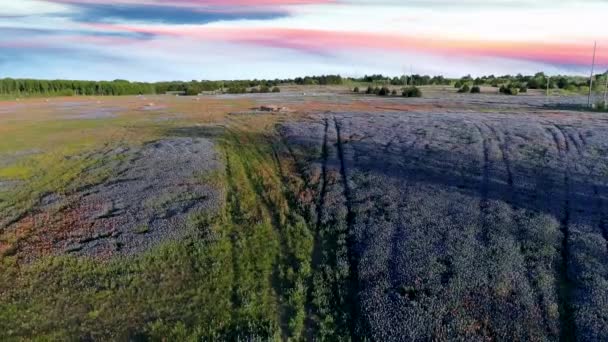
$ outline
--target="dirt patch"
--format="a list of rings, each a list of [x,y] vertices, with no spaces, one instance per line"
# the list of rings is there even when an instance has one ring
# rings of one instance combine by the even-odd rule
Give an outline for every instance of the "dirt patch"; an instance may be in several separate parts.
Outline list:
[[[64,200],[53,194],[45,196],[36,214],[27,217],[10,228],[25,236],[17,244],[16,253],[21,259],[32,260],[41,255],[69,253],[79,255],[106,258],[118,255],[129,255],[141,252],[166,240],[180,238],[186,234],[188,221],[193,213],[212,213],[220,207],[220,190],[204,183],[202,175],[219,170],[221,162],[212,142],[205,139],[181,138],[171,138],[150,143],[138,149],[123,150],[121,154],[125,159],[113,172],[114,176],[103,183],[84,189]]]

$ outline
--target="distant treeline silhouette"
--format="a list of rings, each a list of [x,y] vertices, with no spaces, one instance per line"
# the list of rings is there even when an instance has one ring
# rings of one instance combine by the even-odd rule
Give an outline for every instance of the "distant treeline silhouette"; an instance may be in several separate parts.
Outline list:
[[[203,80],[160,82],[151,83],[143,82],[132,82],[125,80],[102,81],[60,80],[16,79],[8,78],[0,79],[0,95],[7,96],[101,96],[151,94],[163,94],[167,92],[182,92],[188,95],[195,95],[205,92],[244,93],[249,92],[266,92],[267,89],[277,91],[277,86],[286,84],[307,85],[341,85],[347,83],[362,83],[380,85],[403,85],[415,86],[438,85],[455,85],[459,88],[466,84],[473,86],[479,86],[484,85],[498,87],[511,84],[532,89],[543,89],[547,88],[574,91],[588,90],[589,82],[588,78],[576,76],[548,76],[543,73],[528,76],[516,75],[495,76],[493,75],[474,78],[469,75],[458,79],[441,76],[415,75],[405,75],[398,77],[392,77],[379,74],[356,78],[350,77],[346,78],[339,75],[329,75],[298,77],[294,79],[255,80],[236,80],[214,81]],[[605,83],[605,74],[597,74],[594,81],[594,90],[600,90]]]

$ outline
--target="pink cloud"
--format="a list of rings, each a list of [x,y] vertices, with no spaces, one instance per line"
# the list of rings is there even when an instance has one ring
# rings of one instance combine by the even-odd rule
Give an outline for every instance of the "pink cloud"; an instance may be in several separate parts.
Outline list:
[[[217,41],[247,44],[266,47],[291,49],[314,54],[330,54],[336,51],[354,51],[358,50],[404,52],[418,52],[445,56],[474,57],[493,57],[525,60],[544,63],[568,65],[585,65],[591,62],[591,46],[575,42],[553,43],[514,41],[497,42],[477,40],[454,40],[402,35],[345,31],[347,32],[303,29],[269,28],[231,28],[191,27],[186,28],[148,27],[121,25],[93,24],[98,29],[143,33],[180,38],[178,37],[208,41]],[[598,50],[596,59],[599,65],[608,65],[608,49]]]

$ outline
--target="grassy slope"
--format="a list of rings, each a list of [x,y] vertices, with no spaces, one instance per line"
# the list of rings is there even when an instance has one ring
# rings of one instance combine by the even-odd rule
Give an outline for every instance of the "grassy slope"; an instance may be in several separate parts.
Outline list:
[[[201,181],[212,182],[225,189],[225,208],[214,217],[191,217],[189,238],[184,241],[167,243],[140,256],[106,262],[66,256],[47,257],[31,265],[21,265],[8,253],[0,259],[0,336],[4,339],[30,338],[59,340],[84,338],[115,339],[144,336],[154,339],[167,338],[174,340],[256,337],[265,339],[298,338],[304,330],[305,305],[312,247],[312,235],[306,220],[293,209],[286,180],[291,166],[278,159],[274,152],[277,142],[272,136],[259,133],[272,131],[273,118],[234,119],[218,136],[218,145],[225,158],[226,172],[201,177]],[[52,191],[70,193],[75,187],[102,181],[107,170],[90,174],[93,164],[105,162],[97,153],[121,145],[137,144],[164,135],[156,126],[132,117],[118,119],[52,124],[42,121],[33,126],[17,123],[13,129],[14,138],[29,134],[29,148],[40,148],[42,152],[0,169],[3,178],[21,178],[25,185],[16,193],[3,193],[2,210],[26,214],[42,195]],[[164,125],[169,129],[207,120],[187,112],[186,119]],[[7,244],[18,238],[7,232],[0,232],[0,240]],[[205,127],[189,131],[189,135],[200,136],[209,134]],[[50,139],[57,139],[59,148],[43,148]],[[176,107],[181,111],[193,109],[178,103]],[[18,146],[3,146],[2,151],[16,150]],[[108,136],[121,138],[108,140]]]

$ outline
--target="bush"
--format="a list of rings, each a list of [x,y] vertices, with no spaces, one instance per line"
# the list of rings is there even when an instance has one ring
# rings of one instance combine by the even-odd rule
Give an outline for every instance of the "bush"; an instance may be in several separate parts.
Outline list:
[[[374,93],[374,88],[372,86],[368,86],[367,91],[366,89],[366,94],[370,94]]]
[[[521,88],[510,85],[507,86],[504,85],[500,87],[499,92],[508,95],[518,95]]]
[[[259,90],[261,94],[262,93],[268,93],[270,92],[270,88],[267,86],[261,86]]]
[[[475,86],[471,88],[470,92],[473,93],[481,93],[481,90],[479,86]]]
[[[359,87],[355,87],[353,91],[355,93],[359,93],[360,91]]]
[[[279,93],[281,92],[280,88],[275,86],[276,87],[272,88],[272,92],[275,93]]]
[[[380,96],[386,96],[390,94],[390,89],[387,87],[385,86],[383,87],[379,90],[377,94]]]
[[[377,95],[380,93],[381,89],[379,87],[375,87],[373,90],[373,93]]]
[[[421,97],[422,95],[422,93],[420,89],[414,86],[413,87],[405,88],[403,89],[402,96],[405,97]]]
[[[527,93],[528,87],[524,86],[522,86],[519,88],[519,92],[523,93]]]
[[[459,89],[458,93],[467,93],[471,91],[471,90],[468,84],[464,84],[462,87],[462,88]]]
[[[454,86],[454,87],[459,89],[459,87],[460,89],[463,85],[461,81],[457,81]]]
[[[391,95],[396,96],[397,95],[397,91],[393,89],[391,93]]]

